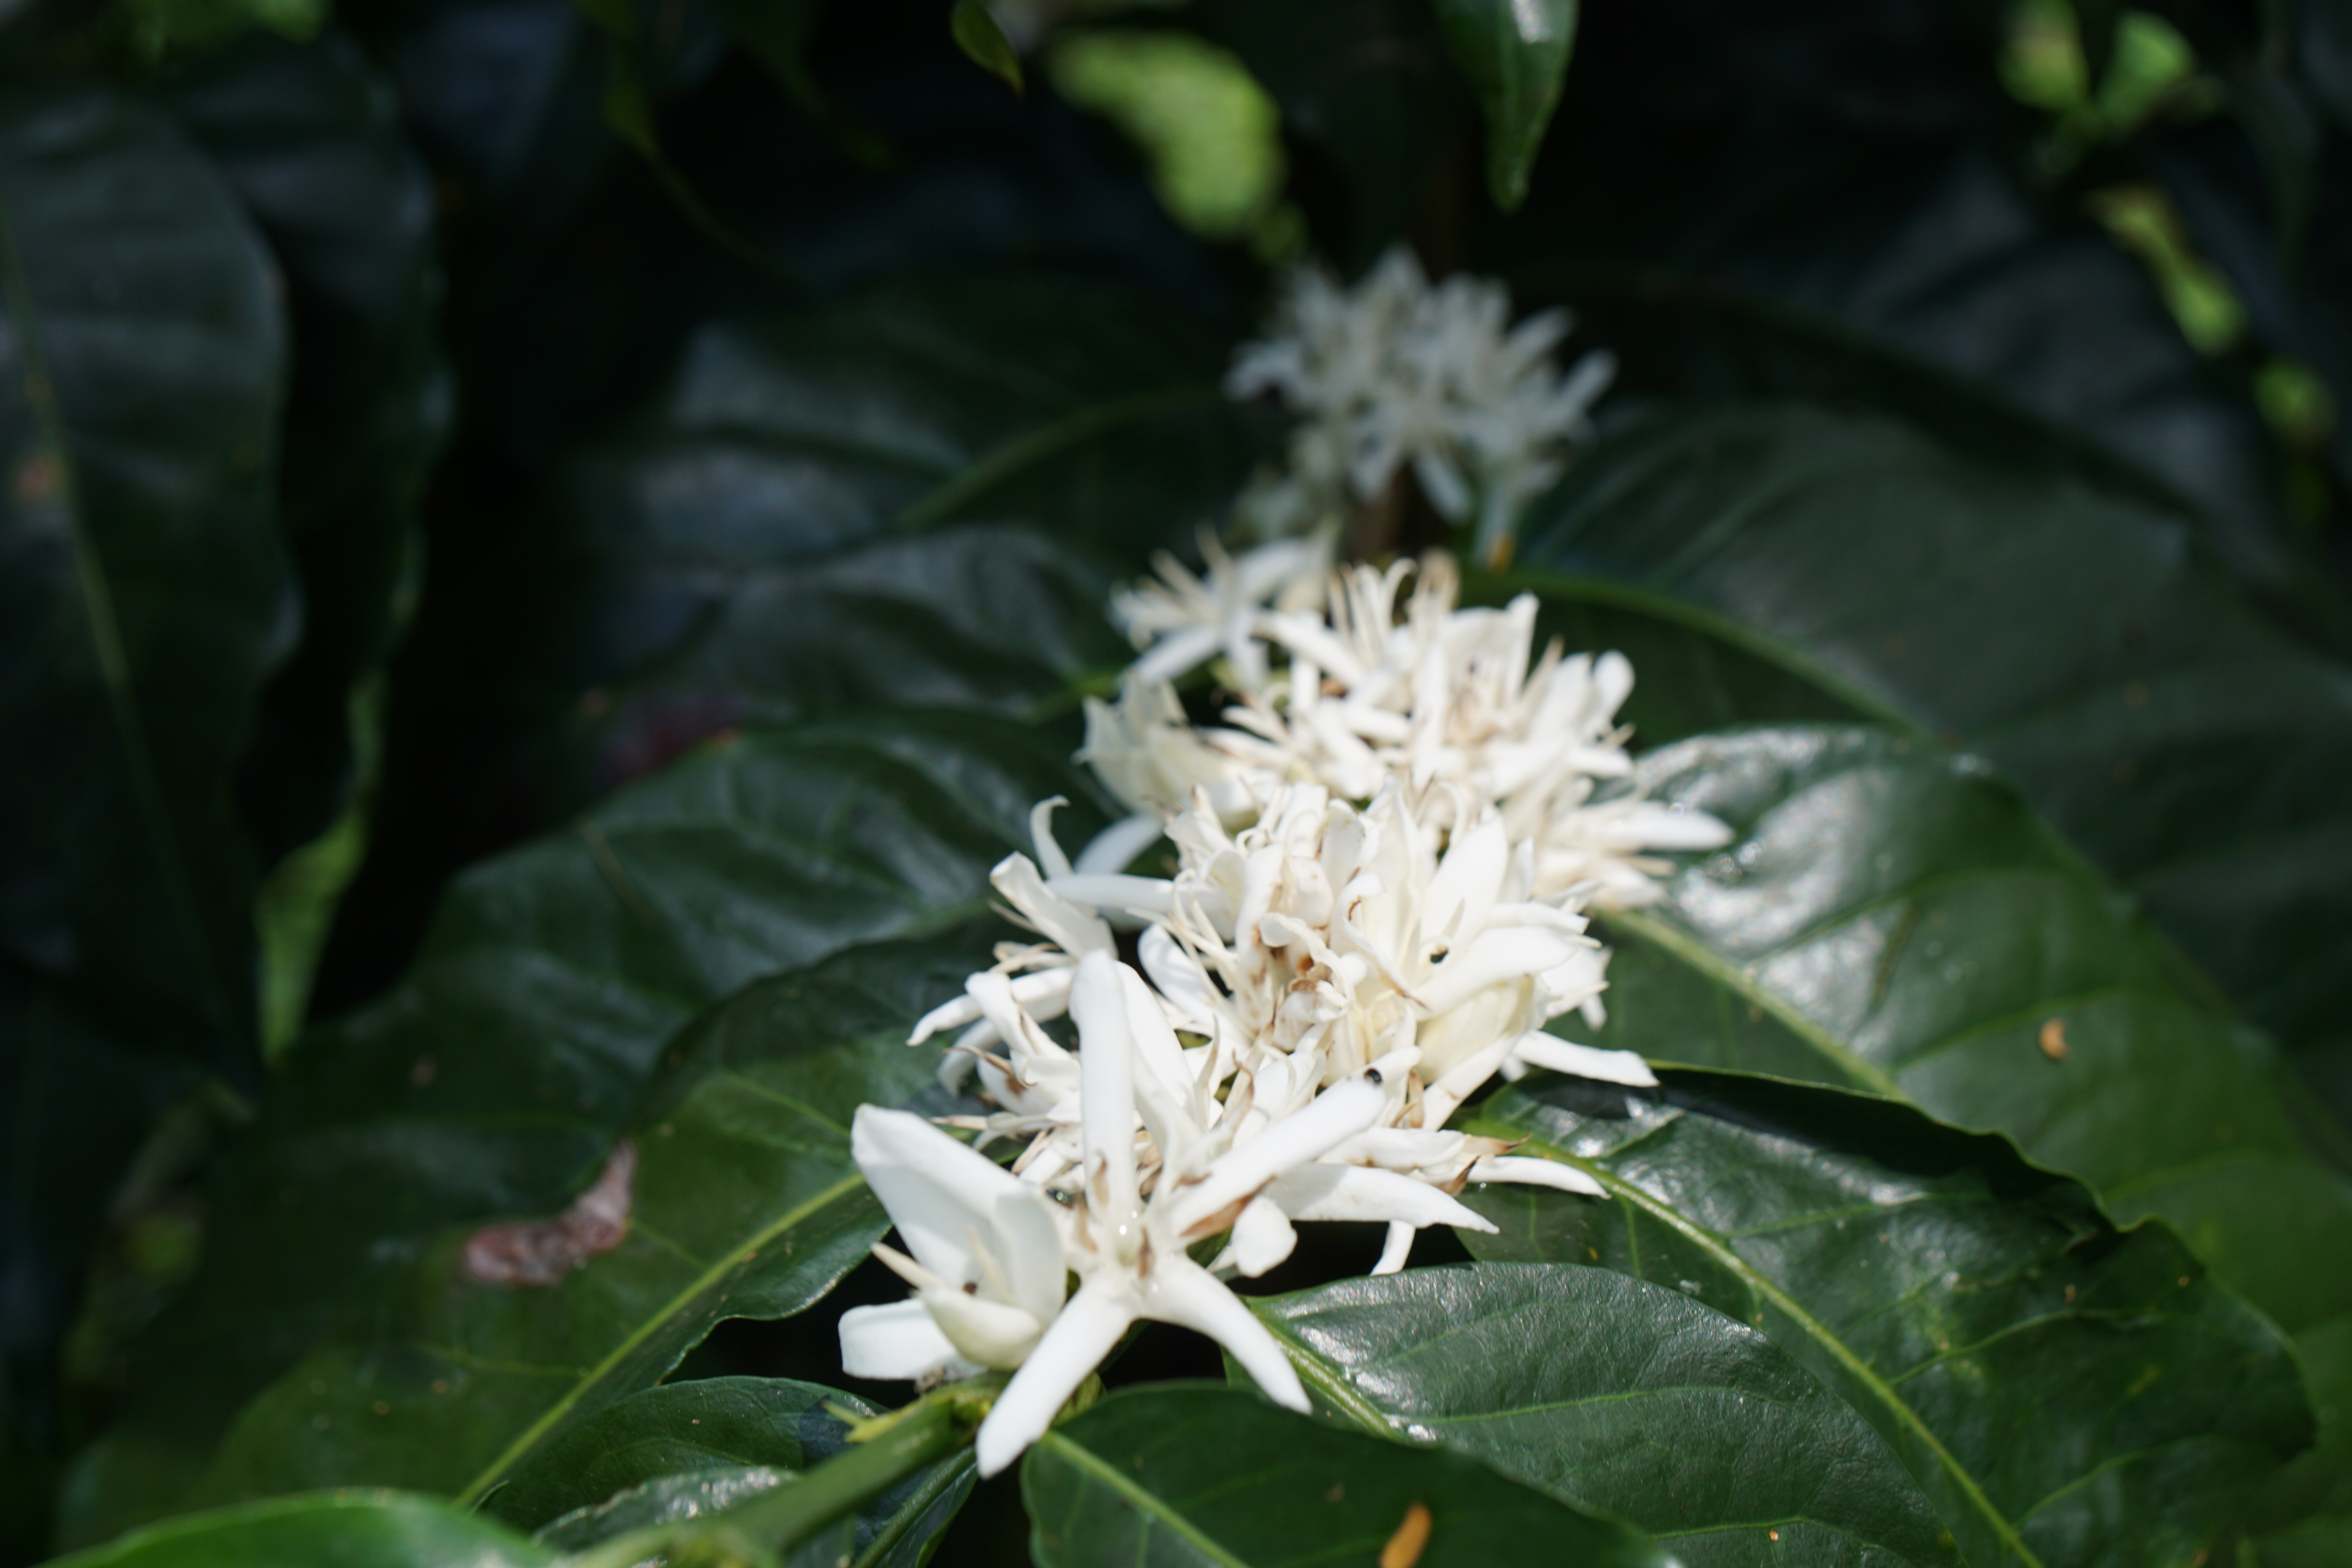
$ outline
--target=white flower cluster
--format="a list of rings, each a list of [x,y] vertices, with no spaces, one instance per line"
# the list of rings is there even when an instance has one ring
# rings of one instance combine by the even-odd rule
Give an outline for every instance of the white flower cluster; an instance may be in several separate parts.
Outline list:
[[[1377,1272],[1401,1268],[1420,1226],[1492,1227],[1456,1196],[1468,1181],[1518,1181],[1597,1193],[1581,1173],[1444,1125],[1488,1079],[1541,1067],[1632,1086],[1656,1081],[1638,1057],[1569,1043],[1544,1026],[1575,1011],[1597,1026],[1607,953],[1584,930],[1588,899],[1635,901],[1652,888],[1640,849],[1717,846],[1728,833],[1712,818],[1593,789],[1631,771],[1613,717],[1632,681],[1624,659],[1531,656],[1535,604],[1461,611],[1448,559],[1411,565],[1329,576],[1322,546],[1290,542],[1230,559],[1213,550],[1206,582],[1163,563],[1161,582],[1124,596],[1116,609],[1144,650],[1116,702],[1090,706],[1086,757],[1137,813],[1070,860],[1053,836],[1051,800],[1032,813],[1034,856],[1009,856],[991,881],[1035,941],[1000,944],[995,963],[919,1023],[914,1042],[954,1031],[943,1076],[958,1083],[974,1072],[992,1111],[958,1124],[1027,1145],[1008,1170],[917,1117],[867,1107],[858,1112],[853,1151],[912,1254],[877,1249],[917,1290],[906,1303],[852,1310],[841,1321],[846,1371],[863,1377],[922,1379],[1018,1368],[978,1436],[981,1471],[992,1475],[1030,1444],[1134,1321],[1170,1321],[1213,1335],[1276,1401],[1305,1409],[1305,1395],[1277,1344],[1218,1276],[1262,1274],[1290,1254],[1297,1221],[1371,1220],[1390,1227]],[[1168,679],[1213,658],[1240,697],[1224,728],[1190,726]],[[1132,856],[1165,835],[1177,855],[1172,877],[1127,875]],[[1139,930],[1134,966],[1121,961],[1112,921]],[[1223,1233],[1228,1239],[1205,1268],[1186,1248]],[[1075,1051],[1045,1026],[1066,1016],[1075,1026]]]
[[[1432,288],[1410,250],[1393,247],[1352,291],[1317,268],[1302,267],[1289,279],[1269,339],[1244,345],[1227,375],[1227,391],[1238,399],[1272,392],[1303,418],[1292,437],[1286,470],[1253,488],[1242,505],[1248,522],[1272,537],[1311,531],[1354,500],[1372,501],[1409,466],[1433,507],[1457,525],[1476,518],[1472,551],[1490,564],[1505,560],[1521,510],[1560,477],[1568,447],[1590,433],[1589,411],[1614,376],[1614,361],[1605,351],[1587,354],[1563,375],[1550,357],[1573,323],[1568,312],[1548,310],[1510,327],[1508,295],[1500,283],[1456,275]]]
[[[1366,802],[1396,779],[1431,831],[1447,831],[1468,812],[1497,810],[1512,842],[1531,845],[1537,897],[1560,897],[1574,889],[1602,908],[1654,902],[1663,865],[1643,851],[1715,848],[1729,836],[1713,816],[1653,803],[1629,788],[1597,799],[1604,785],[1629,780],[1633,768],[1615,714],[1633,689],[1633,668],[1621,654],[1565,656],[1558,642],[1535,654],[1537,599],[1523,594],[1501,610],[1457,608],[1458,577],[1449,556],[1329,574],[1322,543],[1286,541],[1230,560],[1213,549],[1205,583],[1163,557],[1161,579],[1118,596],[1112,613],[1145,652],[1125,674],[1116,700],[1088,700],[1084,760],[1138,819],[1084,859],[1130,855],[1202,793],[1228,824],[1257,819],[1286,782],[1313,779],[1341,797]],[[1238,699],[1219,727],[1189,724],[1171,681],[1220,656],[1219,679]]]

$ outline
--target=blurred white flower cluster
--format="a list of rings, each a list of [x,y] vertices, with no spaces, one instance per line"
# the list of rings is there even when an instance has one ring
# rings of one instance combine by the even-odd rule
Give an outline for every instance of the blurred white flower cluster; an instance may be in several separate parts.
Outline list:
[[[954,1124],[1025,1145],[1008,1169],[915,1116],[860,1110],[854,1151],[912,1255],[878,1249],[917,1290],[906,1303],[852,1310],[842,1321],[845,1370],[862,1377],[924,1379],[1018,1368],[979,1436],[980,1468],[993,1474],[1035,1438],[1130,1324],[1149,1317],[1211,1333],[1280,1402],[1305,1409],[1305,1396],[1276,1344],[1219,1277],[1259,1275],[1289,1256],[1299,1221],[1370,1220],[1389,1226],[1378,1273],[1401,1268],[1420,1226],[1493,1227],[1457,1199],[1469,1181],[1518,1181],[1597,1194],[1580,1171],[1444,1125],[1490,1079],[1539,1067],[1635,1087],[1656,1081],[1638,1057],[1570,1043],[1545,1026],[1573,1013],[1598,1026],[1607,952],[1586,932],[1586,903],[1654,897],[1648,849],[1716,847],[1729,837],[1720,822],[1640,798],[1614,716],[1633,680],[1622,658],[1533,654],[1535,602],[1461,610],[1451,559],[1332,573],[1324,543],[1285,541],[1233,559],[1211,546],[1205,580],[1171,563],[1114,606],[1142,651],[1115,702],[1089,704],[1085,759],[1135,812],[1071,859],[1054,837],[1052,800],[1032,812],[1033,851],[996,866],[991,882],[1035,940],[999,944],[993,963],[918,1024],[914,1042],[948,1035],[947,1082],[976,1081],[990,1110]],[[1237,698],[1221,727],[1191,725],[1170,681],[1211,659]],[[1175,850],[1172,876],[1130,876],[1128,863],[1163,836]],[[1205,1268],[1186,1249],[1222,1234],[1226,1241]],[[1133,964],[1121,961],[1114,923],[1136,932]],[[1076,1049],[1046,1028],[1067,1016]]]
[[[1286,468],[1255,485],[1241,503],[1244,523],[1268,538],[1304,534],[1347,510],[1349,500],[1370,503],[1409,466],[1432,507],[1456,525],[1475,521],[1471,551],[1489,565],[1506,561],[1521,510],[1559,478],[1569,447],[1590,433],[1589,410],[1612,380],[1615,362],[1605,351],[1586,354],[1563,374],[1551,355],[1573,324],[1567,311],[1545,310],[1510,327],[1508,296],[1501,283],[1455,275],[1433,287],[1408,249],[1393,247],[1352,290],[1317,268],[1301,268],[1289,278],[1268,339],[1243,345],[1226,378],[1227,393],[1239,399],[1271,392],[1301,418],[1291,437]]]

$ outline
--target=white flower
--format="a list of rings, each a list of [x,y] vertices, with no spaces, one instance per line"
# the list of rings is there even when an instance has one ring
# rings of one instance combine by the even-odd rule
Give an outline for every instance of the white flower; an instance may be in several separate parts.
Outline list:
[[[858,1108],[852,1127],[852,1157],[887,1210],[912,1258],[878,1245],[874,1252],[917,1289],[904,1303],[851,1309],[839,1321],[845,1368],[853,1376],[889,1380],[968,1374],[983,1367],[1009,1369],[1023,1363],[1064,1304],[1066,1271],[1056,1206],[1048,1196],[916,1115],[866,1105]]]
[[[1272,1184],[1369,1126],[1385,1100],[1379,1083],[1360,1078],[1335,1087],[1244,1145],[1202,1157],[1214,1136],[1186,1119],[1129,1022],[1130,972],[1105,955],[1092,952],[1080,962],[1071,1005],[1080,1035],[1084,1107],[1080,1198],[1066,1213],[1066,1257],[1082,1282],[1001,1395],[979,1431],[975,1448],[982,1476],[997,1474],[1031,1444],[1135,1321],[1148,1319],[1189,1327],[1216,1339],[1277,1403],[1304,1413],[1308,1400],[1279,1344],[1243,1302],[1184,1251],[1188,1243],[1223,1229]],[[1138,1114],[1156,1131],[1161,1163],[1149,1200],[1141,1194],[1137,1150]]]
[[[1131,668],[1123,675],[1117,701],[1085,699],[1086,741],[1078,754],[1116,798],[1150,825],[1155,838],[1160,823],[1187,808],[1196,789],[1206,791],[1221,815],[1230,817],[1251,816],[1259,803],[1252,788],[1256,768],[1219,742],[1214,731],[1205,732],[1191,724],[1171,684],[1148,678]]]
[[[1237,399],[1271,392],[1303,417],[1292,438],[1287,471],[1254,488],[1241,510],[1261,530],[1276,533],[1320,521],[1351,495],[1360,502],[1379,498],[1400,470],[1410,468],[1433,507],[1455,523],[1475,520],[1474,548],[1483,561],[1500,563],[1525,506],[1559,479],[1568,446],[1590,434],[1589,411],[1614,374],[1607,353],[1589,354],[1564,376],[1554,373],[1550,354],[1572,324],[1565,311],[1545,311],[1510,327],[1508,295],[1500,283],[1456,276],[1432,289],[1411,253],[1400,246],[1389,251],[1352,291],[1316,268],[1300,268],[1287,280],[1271,336],[1238,350],[1225,384]]]
[[[1649,801],[1629,787],[1634,771],[1616,714],[1633,688],[1632,666],[1619,654],[1566,656],[1557,643],[1536,653],[1537,600],[1523,595],[1503,609],[1457,608],[1458,577],[1448,557],[1435,553],[1420,563],[1354,568],[1337,580],[1324,612],[1268,611],[1255,624],[1272,652],[1249,663],[1265,673],[1217,728],[1188,726],[1171,690],[1131,679],[1117,701],[1090,708],[1087,758],[1131,807],[1166,812],[1178,787],[1203,786],[1223,821],[1246,822],[1286,781],[1311,778],[1343,798],[1368,802],[1392,778],[1406,785],[1418,814],[1441,829],[1494,805],[1515,839],[1533,842],[1536,891],[1548,899],[1584,886],[1603,907],[1652,902],[1664,865],[1645,851],[1717,847],[1730,832],[1712,816]],[[1603,783],[1620,793],[1596,801]]]
[[[1132,669],[1144,680],[1171,680],[1223,653],[1246,687],[1263,679],[1265,653],[1255,633],[1269,603],[1290,613],[1312,608],[1319,602],[1331,561],[1332,537],[1324,532],[1310,538],[1276,541],[1233,558],[1209,535],[1201,540],[1209,576],[1198,578],[1165,552],[1154,558],[1159,578],[1113,595],[1110,616],[1143,653]]]
[[[1208,1094],[1242,1074],[1248,1087],[1192,1113],[1202,1125],[1237,1117],[1236,1143],[1257,1123],[1286,1113],[1315,1090],[1384,1063],[1396,1086],[1381,1124],[1434,1129],[1493,1075],[1540,1065],[1635,1085],[1655,1082],[1637,1056],[1571,1045],[1543,1031],[1548,1022],[1578,1008],[1596,1011],[1607,956],[1564,899],[1533,892],[1533,846],[1510,841],[1502,817],[1491,811],[1454,830],[1441,855],[1437,831],[1403,808],[1402,787],[1393,781],[1361,812],[1315,784],[1278,786],[1257,823],[1231,835],[1204,797],[1167,828],[1181,858],[1173,879],[1075,874],[1050,879],[1045,890],[1062,901],[1144,920],[1134,1026],[1163,1035],[1169,1093]],[[1057,1134],[1036,1179],[1050,1181],[1076,1162],[1066,1086],[1055,1090],[1062,1109],[1041,1121],[1034,1108],[992,1126]],[[1433,1154],[1397,1167],[1440,1184],[1457,1184],[1471,1158],[1445,1166]],[[1180,1028],[1203,1042],[1186,1052],[1173,1042]],[[998,1032],[1034,1026],[1019,1017]]]

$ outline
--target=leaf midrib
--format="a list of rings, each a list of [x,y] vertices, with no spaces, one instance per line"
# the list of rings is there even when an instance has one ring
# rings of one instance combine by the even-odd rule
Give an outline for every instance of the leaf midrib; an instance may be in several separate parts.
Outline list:
[[[1853,1083],[1894,1099],[1906,1099],[1893,1075],[1854,1053],[1794,1005],[1749,979],[1743,969],[1717,954],[1696,937],[1650,913],[1621,909],[1604,916],[1606,925],[1633,934],[1765,1012],[1849,1076]]]
[[[740,1265],[747,1254],[764,1249],[767,1243],[865,1185],[863,1175],[853,1173],[789,1210],[726,1253],[656,1312],[649,1315],[510,1443],[489,1465],[455,1494],[459,1504],[471,1506],[629,1355],[718,1283],[725,1273]]]
[[[1858,1381],[1927,1448],[1940,1468],[1994,1534],[2028,1568],[2046,1568],[2007,1519],[1995,1508],[1975,1479],[1917,1414],[1878,1373],[1788,1293],[1713,1235],[1604,1166],[1577,1157],[1537,1135],[1527,1140],[1528,1146],[1599,1181],[1615,1197],[1635,1206],[1684,1238],[1770,1303]],[[1473,1122],[1473,1130],[1498,1131],[1502,1126],[1482,1117]]]
[[[215,1018],[226,1032],[236,1018],[182,859],[144,726],[131,691],[130,666],[103,560],[85,514],[79,473],[47,359],[32,290],[5,189],[0,187],[0,293],[16,331],[26,398],[57,471],[58,504],[69,524],[76,574],[92,647],[140,811],[173,914]]]
[[[1140,1487],[1092,1451],[1075,1444],[1059,1429],[1050,1429],[1036,1444],[1116,1493],[1148,1518],[1160,1522],[1222,1568],[1251,1568],[1250,1564],[1223,1548],[1175,1511],[1173,1502]]]

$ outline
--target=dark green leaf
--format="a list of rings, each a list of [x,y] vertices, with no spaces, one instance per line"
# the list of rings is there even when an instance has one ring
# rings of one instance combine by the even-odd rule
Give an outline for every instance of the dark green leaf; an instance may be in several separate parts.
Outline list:
[[[464,1289],[451,1274],[450,1227],[555,1212],[602,1168],[670,1038],[713,1003],[768,975],[818,961],[852,942],[947,926],[986,909],[985,871],[1026,838],[1027,805],[1055,793],[1089,799],[1084,784],[1039,737],[954,716],[883,715],[857,723],[746,735],[617,796],[567,832],[478,868],[453,892],[411,977],[380,1003],[299,1045],[257,1126],[224,1162],[212,1184],[205,1261],[187,1295],[141,1350],[142,1399],[85,1458],[68,1517],[68,1539],[87,1542],[173,1506],[237,1406],[337,1327],[346,1346],[411,1337],[424,1321],[445,1350],[497,1331],[541,1333],[536,1315],[607,1282],[593,1268],[550,1290]],[[836,1224],[828,1247],[798,1241],[733,1282],[726,1257],[750,1232],[722,1241],[705,1227],[776,1225],[791,1205],[780,1173],[740,1212],[670,1191],[691,1212],[656,1229],[717,1270],[709,1291],[675,1283],[676,1316],[627,1316],[662,1303],[612,1307],[642,1337],[633,1353],[570,1343],[553,1328],[510,1359],[604,1372],[563,1394],[562,1415],[623,1396],[654,1380],[719,1315],[791,1310],[881,1233],[878,1211],[845,1193],[793,1225]],[[484,1410],[464,1434],[411,1458],[453,1491],[509,1444],[542,1380],[482,1371],[451,1402]],[[905,959],[907,993],[889,992],[895,1029],[958,986],[986,938]],[[338,1444],[373,1467],[372,1401],[341,1377],[327,1387],[359,1411],[312,1455],[313,1475],[345,1479]],[[831,1189],[845,1154],[825,1135],[791,1145],[803,1197]],[[639,1131],[638,1213],[647,1215],[676,1152],[661,1133]],[[436,1372],[421,1374],[388,1434],[428,1419]],[[887,1051],[864,1070],[926,1077],[925,1053]],[[627,1256],[667,1270],[686,1265],[634,1232]],[[719,1017],[699,1035],[705,1052],[749,1050]],[[785,1030],[772,1049],[819,1052],[839,1044]],[[1066,814],[1073,840],[1101,824],[1097,811]],[[407,1352],[384,1362],[386,1380],[424,1367]],[[294,1462],[257,1436],[250,1464]],[[701,1074],[678,1055],[676,1094]],[[272,1397],[299,1405],[309,1384],[298,1379]],[[614,1321],[599,1317],[567,1331],[593,1337]]]
[[[2340,781],[2352,772],[2352,686],[2340,668],[2293,644],[2254,616],[2197,556],[2185,522],[2116,493],[2050,484],[1958,456],[1897,425],[1801,408],[1741,405],[1658,418],[1594,451],[1523,532],[1523,558],[1564,598],[1635,591],[1646,610],[1696,630],[1732,626],[1745,651],[1844,701],[1988,757],[2017,782],[2030,804],[2120,882],[2244,1008],[2352,1106],[2352,842]]]
[[[1473,1196],[1502,1234],[1463,1237],[1479,1258],[1597,1263],[1673,1286],[1763,1331],[1873,1425],[1919,1482],[1969,1563],[2062,1565],[2178,1558],[2210,1542],[2257,1484],[2311,1438],[2311,1420],[2293,1356],[2273,1327],[2205,1274],[2174,1233],[2158,1225],[2119,1233],[2084,1187],[2026,1163],[2005,1139],[1948,1129],[1900,1103],[1762,1078],[1670,1070],[1661,1089],[1638,1093],[1553,1079],[1505,1091],[1473,1125],[1583,1169],[1610,1190],[1605,1201],[1486,1186]]]
[[[8,1152],[4,1266],[11,1292],[9,1310],[0,1315],[0,1432],[46,1449],[61,1436],[56,1400],[58,1349],[82,1300],[94,1247],[117,1204],[122,1179],[168,1107],[196,1089],[201,1075],[187,1061],[150,1055],[129,1043],[137,1037],[64,985],[15,967],[0,965],[0,1138]]]
[[[533,1568],[556,1562],[560,1555],[489,1521],[433,1500],[393,1492],[353,1490],[284,1498],[202,1513],[143,1530],[101,1548],[57,1560],[57,1568],[313,1568],[327,1563],[341,1568],[442,1568],[459,1562],[480,1568]]]
[[[1463,1268],[1418,1268],[1251,1302],[1286,1347],[1318,1408],[1381,1432],[1461,1450],[1564,1500],[1612,1513],[1643,1528],[1692,1568],[1736,1564],[1949,1563],[1935,1512],[1872,1427],[1758,1331],[1672,1289],[1596,1268],[1489,1264]]]
[[[706,328],[652,409],[571,462],[540,508],[430,604],[394,679],[382,812],[321,975],[321,994],[343,1005],[381,989],[404,959],[443,876],[525,825],[552,824],[709,734],[753,719],[803,721],[889,701],[979,708],[1011,717],[1132,656],[1100,613],[1108,584],[1160,544],[1182,544],[1231,498],[1254,450],[1214,386],[1221,345],[1148,300],[1034,278],[896,284],[804,315]]]
[[[39,763],[10,769],[0,835],[0,942],[9,961],[90,991],[121,1013],[145,1010],[185,1020],[155,1029],[163,1045],[199,1038],[212,1062],[244,1076],[255,1060],[250,857],[231,814],[228,781],[261,681],[281,649],[286,573],[268,495],[284,374],[285,328],[267,254],[217,177],[161,114],[103,91],[20,89],[0,100],[0,262],[7,313],[0,412],[10,466],[0,497],[0,543],[11,563],[0,610],[0,751]]]
[[[1487,129],[1487,177],[1492,198],[1505,212],[1517,209],[1525,200],[1532,168],[1557,105],[1574,42],[1579,0],[1432,0],[1447,44],[1480,100]]]
[[[976,65],[1001,79],[1018,95],[1025,91],[1020,58],[982,0],[957,0],[950,13],[950,31],[959,48]]]
[[[821,1297],[886,1233],[889,1222],[850,1161],[848,1125],[858,1104],[903,1105],[932,1086],[937,1056],[904,1046],[908,1022],[986,958],[986,945],[971,935],[856,948],[816,968],[753,984],[705,1015],[664,1053],[680,1065],[663,1078],[604,1171],[626,1231],[522,1238],[507,1226],[449,1234],[424,1248],[404,1279],[385,1279],[370,1341],[329,1342],[304,1359],[241,1413],[198,1497],[221,1500],[331,1484],[396,1484],[477,1500],[577,1422],[656,1384],[722,1319],[789,1317]]]
[[[1447,184],[1446,149],[1475,110],[1426,0],[1358,0],[1351,4],[1268,6],[1253,0],[1199,0],[1187,10],[1191,25],[1239,57],[1281,108],[1285,130],[1310,147],[1337,180],[1293,183],[1320,248],[1350,273],[1360,271],[1404,234],[1435,188]]]
[[[1665,797],[1717,812],[1736,827],[1735,843],[1675,872],[1663,906],[1613,918],[1608,1043],[1673,1060],[1745,1068],[1904,1095],[1944,1121],[2010,1132],[2033,1159],[2083,1177],[2123,1221],[2158,1214],[2177,1224],[2220,1274],[2294,1332],[2342,1317],[2352,1296],[2352,1183],[2312,1155],[2293,1120],[2294,1083],[2265,1042],[2244,1028],[2163,941],[1980,767],[1875,731],[1789,729],[1698,738],[1653,753],[1644,763]]]
[[[268,255],[215,174],[163,116],[103,89],[16,88],[0,94],[0,1028],[7,1167],[0,1262],[11,1302],[0,1337],[0,1422],[18,1441],[53,1441],[53,1349],[79,1300],[96,1228],[153,1117],[205,1068],[248,1086],[257,1068],[249,849],[232,809],[233,768],[286,624],[285,569],[268,491],[284,381],[285,330]]]
[[[872,1415],[874,1407],[854,1395],[813,1384],[744,1376],[668,1384],[632,1395],[571,1426],[484,1500],[485,1510],[521,1528],[542,1530],[550,1541],[601,1539],[604,1531],[681,1516],[681,1501],[700,1512],[777,1483],[842,1451],[846,1429],[827,1407]],[[913,1564],[970,1492],[973,1477],[968,1455],[934,1467],[895,1488],[866,1509],[842,1543],[864,1565]]]
[[[1022,1482],[1034,1529],[1033,1550],[1042,1568],[1087,1568],[1110,1561],[1240,1568],[1305,1568],[1308,1564],[1375,1562],[1417,1507],[1427,1510],[1425,1548],[1403,1559],[1420,1568],[1489,1568],[1497,1563],[1548,1563],[1584,1568],[1664,1568],[1671,1560],[1626,1526],[1575,1510],[1457,1454],[1410,1447],[1313,1422],[1239,1391],[1196,1385],[1167,1385],[1122,1391],[1045,1435],[1023,1461]]]
[[[2315,1521],[2260,1539],[2257,1560],[2263,1568],[2339,1568],[2352,1558],[2352,1520],[2339,1519]]]
[[[384,659],[399,629],[399,597],[415,563],[416,507],[448,424],[452,393],[435,334],[441,288],[432,178],[405,139],[394,102],[355,43],[334,32],[306,47],[263,34],[172,84],[170,106],[226,175],[269,243],[284,281],[295,346],[278,483],[279,507],[303,589],[302,639],[267,692],[242,780],[247,810],[268,859],[318,836],[340,811],[353,765],[347,712],[353,684]]]

